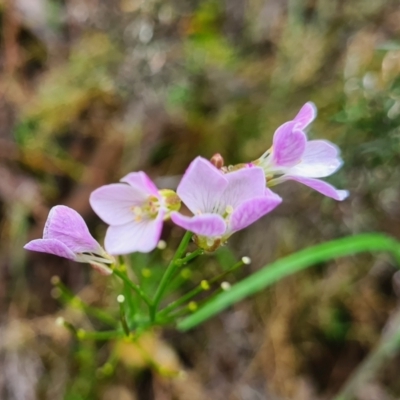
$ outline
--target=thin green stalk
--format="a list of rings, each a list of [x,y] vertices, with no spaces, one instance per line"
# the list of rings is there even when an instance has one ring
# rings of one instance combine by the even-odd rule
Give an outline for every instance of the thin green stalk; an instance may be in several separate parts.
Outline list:
[[[182,257],[185,252],[193,234],[191,232],[187,231],[183,237],[179,246],[175,254],[169,264],[165,272],[157,289],[156,293],[154,297],[152,306],[150,308],[150,317],[152,321],[154,321],[158,306],[167,287],[175,273],[177,269],[180,265],[178,262]]]
[[[146,295],[140,287],[133,282],[121,271],[117,269],[113,269],[113,274],[114,274],[120,278],[123,282],[138,294],[149,307],[150,309],[152,306],[152,302],[150,298]]]
[[[201,282],[199,285],[180,298],[170,304],[159,312],[160,315],[164,315],[168,314],[184,304],[191,299],[206,290],[202,285]]]
[[[121,295],[120,294],[117,298],[118,304],[119,302],[120,314],[120,319],[122,327],[126,336],[129,337],[130,335],[130,330],[127,323],[126,316],[125,308],[124,304],[125,300],[125,296]]]
[[[126,315],[128,321],[132,320],[136,312],[139,308],[139,304],[140,298],[133,294],[128,284],[124,282],[123,293],[125,297],[126,303],[127,314]],[[128,256],[119,256],[119,263],[122,269],[126,268],[126,270],[132,270],[130,263],[130,260]]]
[[[101,378],[110,377],[115,371],[116,367],[118,364],[119,359],[116,353],[112,351],[108,359],[102,366],[97,369],[96,373],[97,377]]]
[[[88,332],[81,329],[80,328],[77,332],[77,338],[81,340],[94,340],[105,341],[119,338],[123,337],[124,333],[120,331],[114,330],[110,331],[94,332]]]
[[[64,318],[60,317],[56,320],[57,324],[58,324],[64,327],[68,330],[76,337],[78,336],[78,331],[75,326],[71,323],[67,321],[64,320]]]
[[[217,276],[208,281],[203,280],[199,285],[180,298],[175,301],[171,303],[158,313],[162,315],[167,314],[171,312],[196,296],[201,293],[205,291],[210,289],[209,286],[219,281],[229,274],[233,272],[244,265],[246,264],[242,261],[240,261],[231,268]]]
[[[128,321],[131,321],[134,317],[135,313],[139,308],[136,301],[137,297],[133,295],[131,289],[124,281],[123,294],[125,296],[127,308],[126,306],[127,312],[126,316]]]
[[[199,248],[197,249],[185,257],[180,259],[176,261],[177,266],[179,267],[184,265],[195,258],[204,253],[204,250]]]

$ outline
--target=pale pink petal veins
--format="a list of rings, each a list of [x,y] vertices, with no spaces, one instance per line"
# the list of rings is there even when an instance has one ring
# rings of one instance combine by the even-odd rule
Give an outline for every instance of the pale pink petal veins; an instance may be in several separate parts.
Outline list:
[[[97,241],[91,235],[83,218],[74,210],[66,206],[59,205],[52,208],[50,212],[44,228],[43,239],[55,239],[61,242],[73,252],[77,253],[86,252],[101,252],[101,248]]]
[[[286,175],[283,180],[293,180],[308,186],[317,191],[328,197],[330,197],[336,200],[341,201],[348,197],[349,193],[347,190],[338,190],[333,186],[321,180],[317,179],[303,177],[297,176]]]
[[[142,191],[138,191],[134,188],[126,184],[111,184],[100,187],[92,192],[89,199],[91,206],[97,215],[106,223],[110,225],[120,225],[128,223],[134,219],[133,207],[142,205],[144,201],[148,198],[148,194]]]
[[[134,220],[123,225],[111,226],[107,229],[105,240],[105,248],[110,255],[119,255],[128,254],[134,252],[141,252],[146,253],[155,249],[160,239],[163,223],[164,212],[160,211],[156,219],[144,219],[139,222]]]
[[[301,130],[307,127],[316,117],[317,113],[317,109],[313,102],[306,102],[300,110],[296,116],[296,117],[292,120],[296,122],[296,127],[300,129]]]
[[[231,216],[229,224],[229,231],[234,232],[245,228],[253,223],[259,219],[263,216],[270,212],[282,202],[281,197],[277,195],[268,189],[266,189],[266,195],[261,197],[257,197],[249,200],[243,203],[238,207],[235,210]]]
[[[152,181],[147,175],[147,174],[142,171],[130,173],[123,177],[120,181],[127,183],[135,189],[139,193],[144,197],[151,195],[158,197],[159,196],[157,187],[155,185]]]
[[[72,260],[76,261],[76,256],[73,251],[68,248],[65,244],[56,239],[37,239],[31,241],[24,246],[24,249],[39,252],[47,253],[55,255]]]
[[[290,121],[282,125],[275,131],[273,139],[273,147],[272,156],[274,165],[280,167],[290,167],[299,162],[304,152],[306,146],[307,138],[304,132],[296,128],[295,129],[296,122]]]
[[[228,182],[224,175],[207,160],[201,157],[197,157],[188,167],[179,184],[177,190],[177,194],[193,214],[197,214],[200,212],[212,212],[215,205],[227,186]]]
[[[191,217],[185,216],[177,212],[171,213],[171,218],[174,223],[179,226],[198,235],[210,237],[220,236],[224,234],[226,230],[226,224],[224,220],[220,215],[216,214],[204,214],[198,215]]]
[[[252,167],[248,168],[243,168],[226,174],[225,176],[228,181],[228,185],[220,198],[218,202],[218,208],[217,213],[224,214],[226,210],[226,206],[230,206],[235,209],[238,206],[249,199],[263,195],[265,191],[265,175],[262,168],[258,167]]]
[[[328,141],[322,140],[314,140],[308,142],[300,163],[291,168],[289,172],[290,175],[294,175],[315,178],[325,177],[330,175],[337,171],[342,166],[343,162],[340,157],[340,152],[337,146]]]

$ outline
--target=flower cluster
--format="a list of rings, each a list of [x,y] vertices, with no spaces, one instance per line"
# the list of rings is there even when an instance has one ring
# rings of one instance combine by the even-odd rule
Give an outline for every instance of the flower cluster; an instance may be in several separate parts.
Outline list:
[[[301,109],[294,119],[282,125],[276,130],[274,134],[272,147],[267,151],[257,160],[252,164],[262,167],[265,173],[268,186],[273,186],[288,180],[293,180],[302,183],[327,196],[340,201],[345,199],[348,195],[348,191],[344,190],[338,190],[331,185],[317,178],[327,177],[337,171],[343,163],[340,157],[340,151],[333,143],[323,140],[314,140],[308,141],[307,136],[304,130],[309,126],[316,116],[316,106],[312,103],[308,102]]]
[[[111,273],[108,267],[113,261],[113,256],[137,252],[150,252],[158,245],[164,220],[170,219],[177,225],[193,233],[195,243],[204,250],[213,251],[226,242],[233,233],[248,226],[271,211],[281,203],[282,199],[268,188],[289,180],[300,182],[333,199],[342,200],[349,196],[346,190],[338,190],[331,185],[319,179],[333,174],[342,164],[338,148],[332,143],[322,140],[308,140],[305,130],[316,117],[316,107],[311,103],[306,103],[294,119],[281,125],[274,134],[272,147],[255,161],[225,168],[221,157],[213,157],[212,162],[198,156],[188,167],[175,191],[168,189],[159,190],[144,172],[133,172],[121,179],[121,183],[109,184],[96,189],[90,196],[90,204],[97,215],[109,226],[105,238],[105,251],[91,235],[82,217],[75,211],[65,206],[56,206],[50,212],[44,229],[43,238],[31,241],[24,247],[29,250],[49,253],[80,262],[87,262],[103,273]],[[179,213],[182,201],[192,215]]]

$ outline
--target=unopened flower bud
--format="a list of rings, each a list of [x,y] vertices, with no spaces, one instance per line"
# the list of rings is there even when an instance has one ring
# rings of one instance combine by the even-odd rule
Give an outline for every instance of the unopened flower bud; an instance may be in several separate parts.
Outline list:
[[[58,285],[60,282],[60,278],[56,275],[55,275],[51,277],[51,284],[54,285]]]
[[[251,261],[250,257],[245,256],[241,259],[243,263],[243,264],[248,265],[252,262]]]
[[[221,283],[221,289],[225,291],[227,291],[231,289],[231,286],[229,282],[225,281]]]
[[[78,329],[76,333],[77,337],[82,340],[83,339],[85,339],[86,333],[86,331],[82,329]]]
[[[144,278],[148,278],[151,277],[152,273],[152,272],[149,268],[145,268],[141,270],[141,273]]]
[[[200,284],[201,288],[204,290],[210,290],[210,286],[207,280],[202,280]]]
[[[157,247],[159,250],[163,250],[167,247],[167,243],[163,240],[160,240],[157,245]]]
[[[213,164],[216,168],[221,169],[224,165],[224,160],[221,154],[217,153],[213,155],[210,160],[211,164]]]

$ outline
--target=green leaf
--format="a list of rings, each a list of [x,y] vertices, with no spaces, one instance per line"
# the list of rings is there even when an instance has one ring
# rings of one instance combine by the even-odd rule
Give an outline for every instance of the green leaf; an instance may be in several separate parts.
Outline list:
[[[327,261],[336,258],[355,254],[363,252],[378,252],[383,251],[390,252],[395,257],[398,264],[400,265],[400,243],[394,239],[382,234],[359,234],[361,235],[347,237],[335,240],[308,248],[276,261],[264,267],[235,285],[228,291],[222,293],[214,298],[203,307],[191,315],[185,318],[177,324],[178,329],[184,331],[189,330],[241,300],[258,292],[285,277],[321,262]]]

